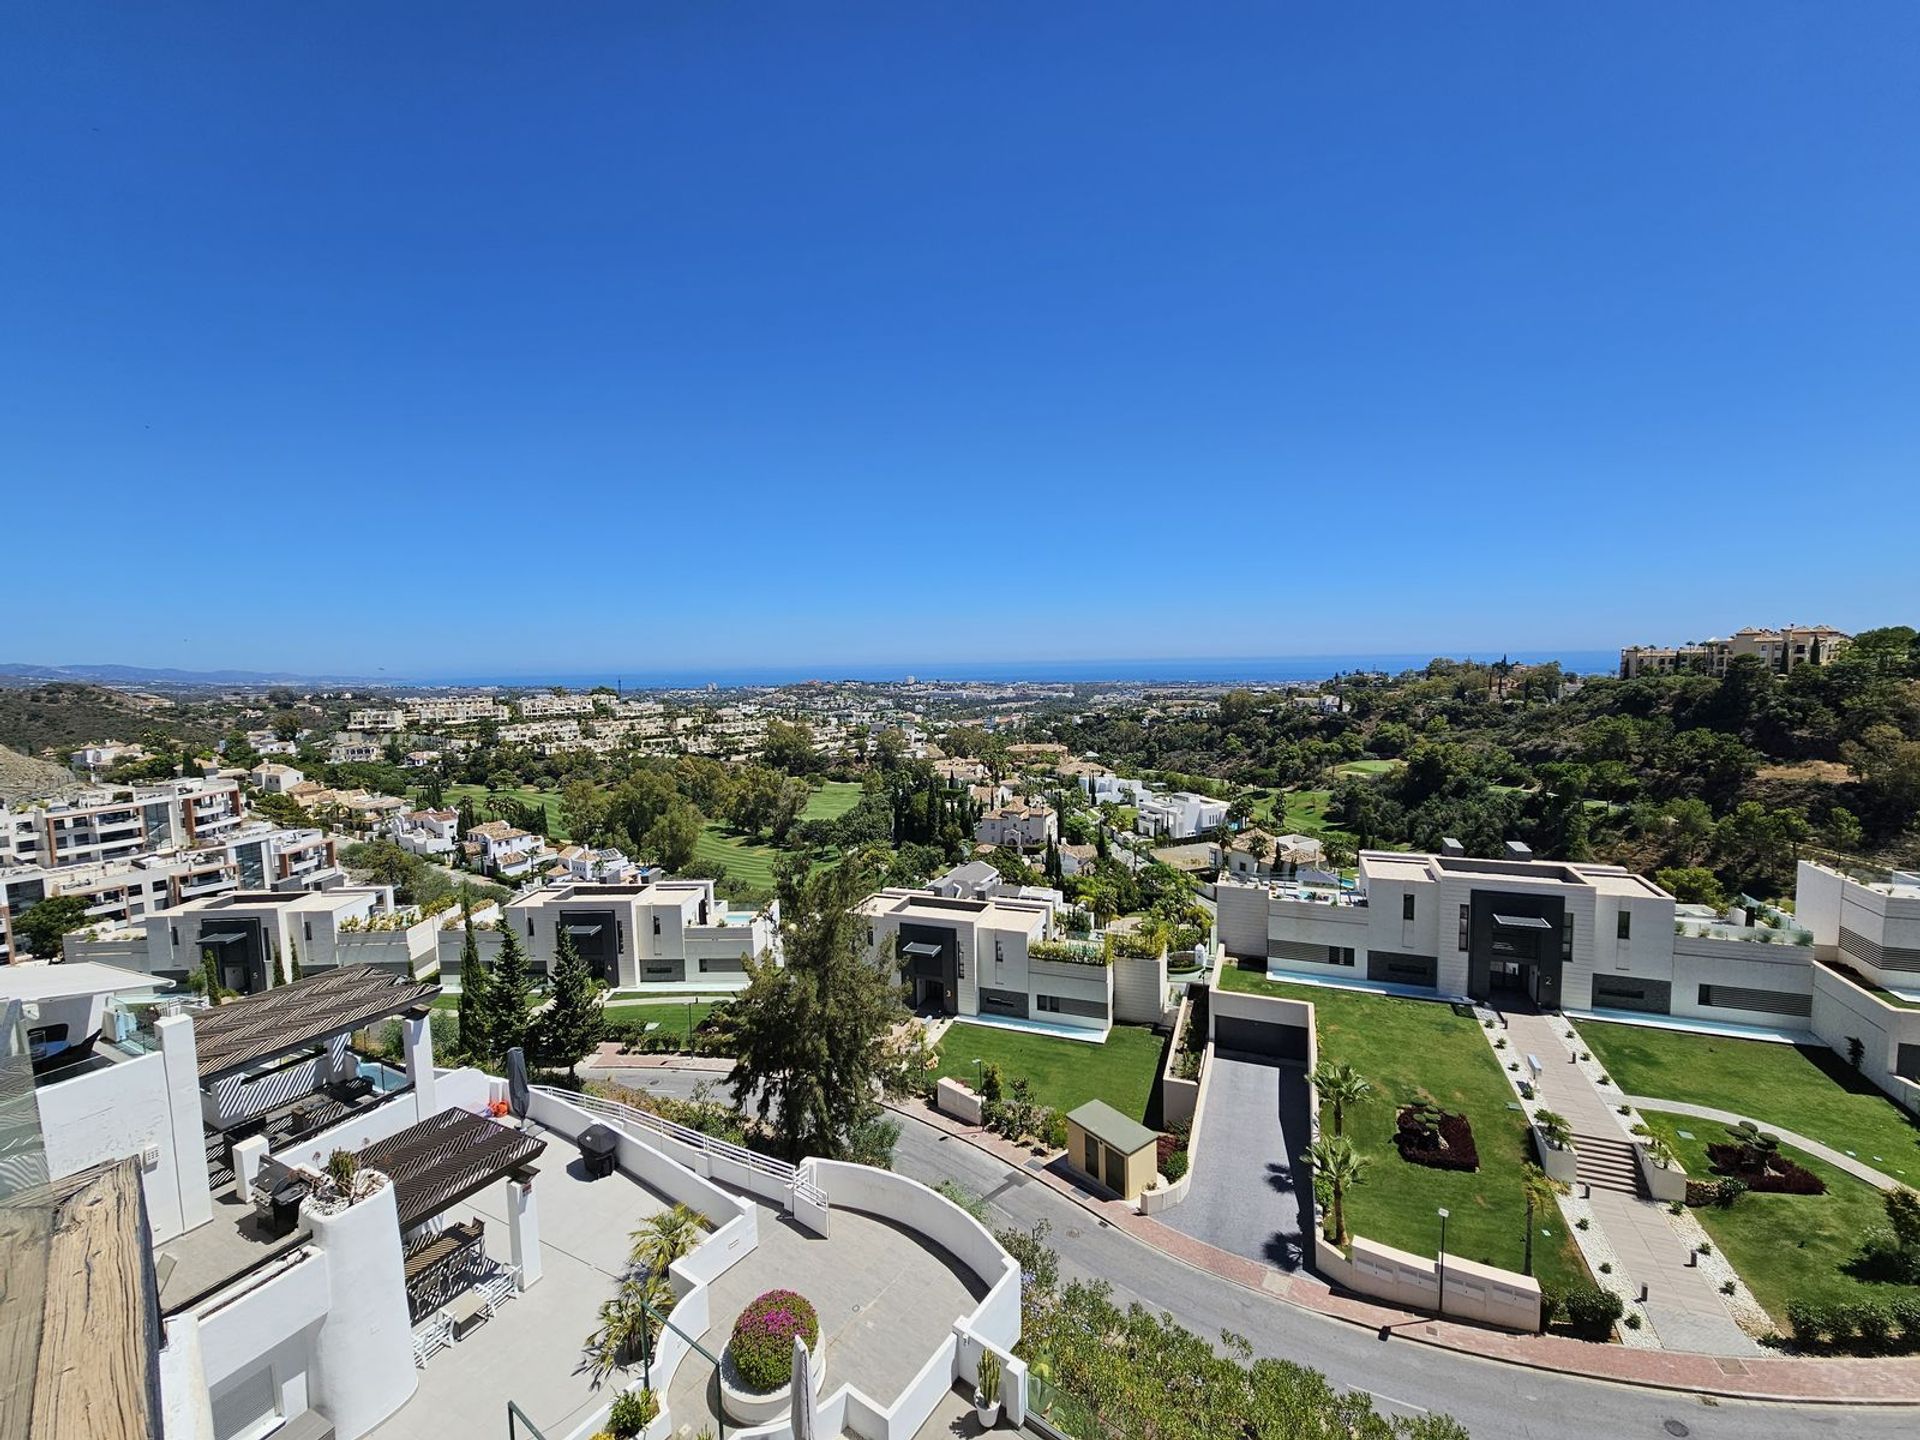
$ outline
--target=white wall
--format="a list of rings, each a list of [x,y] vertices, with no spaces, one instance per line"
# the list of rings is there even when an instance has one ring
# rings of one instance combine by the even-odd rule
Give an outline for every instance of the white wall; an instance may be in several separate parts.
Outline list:
[[[303,1220],[311,1228],[314,1246],[325,1257],[328,1292],[327,1316],[313,1340],[312,1404],[334,1422],[338,1440],[357,1440],[404,1405],[417,1388],[418,1374],[411,1353],[411,1326],[404,1279],[404,1264],[393,1185],[389,1182],[371,1195],[330,1216],[303,1205]]]
[[[272,1155],[273,1159],[286,1166],[304,1164],[323,1170],[334,1149],[341,1148],[357,1152],[374,1142],[394,1135],[416,1123],[419,1118],[415,1093],[409,1089],[326,1130],[290,1143]]]
[[[313,1343],[328,1313],[329,1295],[326,1258],[309,1246],[258,1284],[200,1316],[200,1345],[206,1385],[211,1393],[256,1373],[264,1366],[271,1366],[282,1413],[291,1418],[312,1405],[311,1371]]]
[[[169,1106],[166,1067],[162,1054],[152,1053],[64,1078],[35,1088],[50,1178],[58,1179],[104,1161],[141,1156],[148,1145],[159,1151],[155,1165],[142,1164],[142,1182],[155,1242],[172,1238],[188,1227],[182,1207],[178,1156]],[[189,1154],[184,1161],[204,1165],[204,1156]]]
[[[1265,959],[1267,952],[1269,895],[1265,885],[1241,884],[1222,879],[1216,886],[1217,934],[1228,954],[1235,957]]]

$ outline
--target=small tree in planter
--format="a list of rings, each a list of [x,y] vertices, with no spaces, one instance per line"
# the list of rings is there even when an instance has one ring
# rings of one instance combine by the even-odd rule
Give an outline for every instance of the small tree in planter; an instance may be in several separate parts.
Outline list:
[[[1308,1157],[1313,1167],[1316,1188],[1324,1187],[1333,1230],[1332,1241],[1337,1245],[1345,1243],[1344,1204],[1346,1191],[1363,1181],[1368,1162],[1345,1138],[1322,1136],[1309,1146]]]
[[[650,1390],[644,1388],[624,1392],[615,1399],[611,1408],[606,1432],[617,1440],[634,1440],[658,1414],[660,1407],[658,1397]]]
[[[1572,1144],[1571,1124],[1557,1112],[1544,1108],[1534,1113],[1534,1121],[1544,1139],[1555,1149],[1566,1149]]]
[[[977,1420],[983,1429],[990,1429],[997,1425],[1000,1413],[1001,1364],[994,1351],[983,1349],[977,1369],[977,1385],[974,1400]]]

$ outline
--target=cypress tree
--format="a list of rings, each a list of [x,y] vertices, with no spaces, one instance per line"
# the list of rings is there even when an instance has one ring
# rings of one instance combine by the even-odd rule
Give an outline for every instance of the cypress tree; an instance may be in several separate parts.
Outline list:
[[[551,1004],[540,1014],[534,1029],[541,1064],[550,1067],[566,1066],[570,1079],[577,1081],[577,1064],[597,1047],[604,1035],[604,1018],[590,969],[563,927],[559,934],[552,974],[553,982]]]
[[[490,1008],[488,978],[480,955],[470,902],[463,897],[462,904],[464,935],[460,954],[461,988],[457,1013],[461,1053],[470,1061],[484,1065],[493,1059],[489,1030]]]
[[[286,986],[289,982],[288,973],[282,953],[277,942],[273,946],[274,972],[273,984],[277,987]]]
[[[527,1046],[531,997],[531,979],[526,955],[512,924],[502,921],[503,944],[487,985],[487,1032],[493,1059],[503,1057],[509,1049]]]

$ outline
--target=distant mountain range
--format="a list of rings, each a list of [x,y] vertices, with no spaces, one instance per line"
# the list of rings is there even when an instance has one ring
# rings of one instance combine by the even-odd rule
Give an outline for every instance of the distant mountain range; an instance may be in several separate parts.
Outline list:
[[[50,665],[15,662],[0,664],[0,683],[43,682],[63,681],[125,686],[158,685],[216,686],[220,685],[317,684],[387,685],[404,684],[404,680],[363,676],[306,675],[293,672],[266,672],[239,670],[200,671],[118,665]]]

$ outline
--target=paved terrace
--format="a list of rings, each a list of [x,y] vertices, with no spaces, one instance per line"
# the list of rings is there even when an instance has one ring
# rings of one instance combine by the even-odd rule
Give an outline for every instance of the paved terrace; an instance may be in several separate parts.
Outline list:
[[[778,1288],[796,1289],[813,1303],[819,1315],[826,1356],[823,1395],[848,1382],[882,1405],[892,1404],[950,1332],[956,1319],[972,1310],[986,1293],[968,1270],[942,1249],[886,1221],[841,1207],[831,1212],[829,1237],[815,1236],[771,1206],[758,1204],[758,1247],[716,1281],[711,1292],[711,1325],[699,1343],[719,1356],[741,1310],[761,1293]],[[716,1368],[695,1351],[682,1363],[668,1397],[676,1433],[698,1434],[703,1425],[718,1427]]]
[[[566,1137],[529,1125],[550,1142],[533,1187],[539,1214],[543,1278],[453,1345],[437,1352],[427,1363],[412,1401],[371,1433],[380,1440],[443,1440],[452,1436],[504,1435],[508,1400],[516,1401],[548,1437],[565,1436],[612,1396],[609,1388],[595,1395],[580,1368],[583,1341],[596,1325],[599,1306],[612,1295],[630,1249],[629,1233],[647,1217],[670,1207],[652,1190],[623,1173],[598,1181],[587,1181],[575,1146]],[[504,1264],[511,1264],[504,1184],[495,1184],[447,1212],[449,1221],[473,1214],[485,1220],[487,1253]]]

